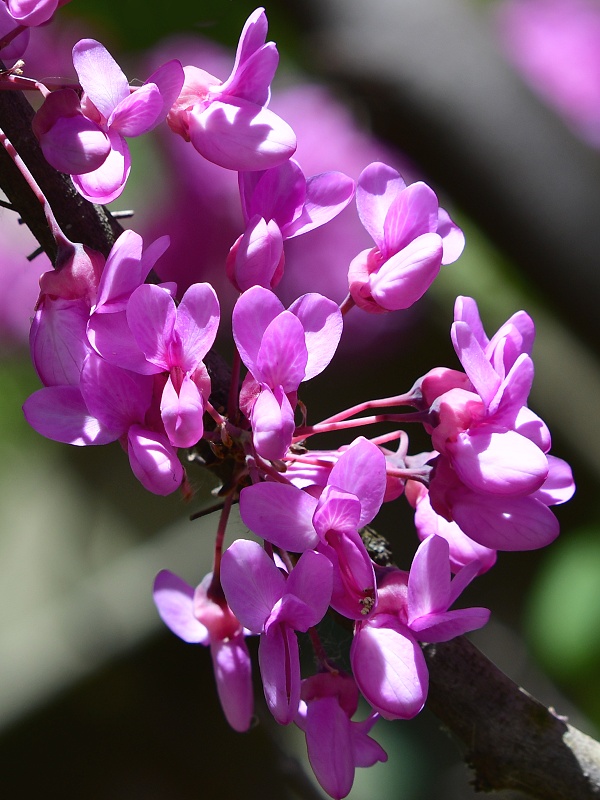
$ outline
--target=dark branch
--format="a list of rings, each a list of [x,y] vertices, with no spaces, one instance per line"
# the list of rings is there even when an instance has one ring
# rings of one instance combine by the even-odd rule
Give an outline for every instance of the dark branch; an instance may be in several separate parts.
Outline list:
[[[430,686],[427,705],[466,746],[465,760],[475,771],[475,786],[482,791],[508,789],[519,790],[541,800],[587,800],[600,797],[600,744],[573,727],[542,705],[500,671],[463,636],[449,642],[423,647],[430,674]]]

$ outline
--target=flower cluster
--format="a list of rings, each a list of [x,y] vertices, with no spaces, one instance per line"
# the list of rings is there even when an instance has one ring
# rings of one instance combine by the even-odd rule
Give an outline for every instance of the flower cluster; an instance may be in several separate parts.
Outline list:
[[[101,43],[85,38],[72,50],[79,87],[39,87],[45,98],[33,124],[47,161],[70,175],[82,196],[104,203],[120,194],[131,166],[125,137],[141,135],[164,120],[202,156],[222,168],[236,171],[245,232],[233,243],[223,269],[237,294],[232,320],[234,353],[229,384],[215,386],[204,361],[214,343],[221,316],[218,294],[209,283],[193,282],[181,296],[173,282],[154,283],[153,268],[170,244],[165,236],[145,246],[137,232],[125,231],[106,257],[67,238],[43,204],[59,250],[54,272],[43,275],[30,338],[32,358],[43,386],[24,403],[25,417],[36,430],[49,438],[79,446],[121,442],[135,475],[151,493],[192,492],[178,450],[192,450],[191,463],[229,465],[219,493],[223,503],[211,570],[195,588],[166,569],[155,578],[154,599],[162,620],[181,640],[209,646],[223,711],[234,730],[247,731],[254,713],[248,636],[259,636],[258,659],[266,704],[279,724],[296,724],[305,734],[310,762],[321,785],[335,799],[348,795],[357,769],[388,759],[370,733],[378,718],[409,719],[419,713],[427,699],[428,673],[421,643],[442,642],[486,625],[490,612],[483,608],[452,609],[467,584],[493,566],[499,550],[526,550],[548,545],[559,532],[551,506],[569,499],[574,485],[568,464],[551,455],[548,427],[526,406],[533,377],[533,322],[524,311],[513,315],[491,339],[485,334],[474,299],[458,297],[451,336],[461,369],[439,367],[429,371],[405,393],[360,404],[312,425],[300,396],[303,382],[323,374],[336,354],[346,315],[380,314],[411,307],[426,292],[442,266],[457,260],[465,237],[423,181],[407,185],[395,169],[379,161],[366,166],[357,181],[357,215],[376,245],[356,255],[348,267],[348,297],[340,304],[316,292],[304,293],[286,308],[275,292],[286,268],[285,242],[328,223],[354,199],[354,180],[337,171],[307,178],[293,156],[297,141],[291,127],[267,108],[278,57],[274,43],[266,43],[266,13],[258,8],[244,26],[231,75],[224,83],[200,68],[170,60],[134,89]],[[381,559],[369,538],[381,506],[404,496],[413,507],[419,542],[409,571]],[[328,655],[319,634],[319,623],[330,612],[352,632],[349,675]],[[313,435],[363,428],[364,432],[335,449],[308,449]],[[241,519],[254,536],[225,545],[229,512],[238,501]],[[420,425],[431,438],[431,450],[410,455],[406,424]],[[313,675],[302,676],[300,645],[313,647],[318,667]],[[354,720],[360,694],[371,709],[364,720]],[[367,438],[365,431],[384,422],[389,431]]]

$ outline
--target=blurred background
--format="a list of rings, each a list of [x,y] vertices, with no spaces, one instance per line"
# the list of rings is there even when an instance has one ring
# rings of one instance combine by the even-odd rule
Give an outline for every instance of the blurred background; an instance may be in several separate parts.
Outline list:
[[[467,235],[466,251],[457,263],[445,268],[427,296],[408,312],[374,318],[353,309],[334,365],[302,390],[313,421],[363,399],[400,393],[434,365],[458,366],[449,337],[456,294],[475,296],[489,334],[521,307],[537,321],[536,376],[531,404],[553,432],[553,453],[571,462],[578,487],[574,500],[557,510],[563,533],[547,551],[499,555],[497,566],[470,586],[463,604],[489,606],[493,621],[472,639],[507,674],[586,732],[598,736],[600,727],[600,330],[597,307],[600,289],[600,4],[597,0],[273,0],[265,9],[281,58],[271,106],[298,132],[298,160],[307,175],[338,168],[354,178],[373,160],[388,161],[410,181],[426,179]],[[189,516],[210,503],[214,479],[190,464],[194,499],[152,497],[140,487],[118,445],[76,449],[42,439],[24,423],[20,404],[40,385],[28,360],[27,335],[45,256],[26,261],[37,245],[8,210],[0,209],[0,787],[5,798],[33,798],[42,793],[86,800],[191,800],[195,798],[322,797],[305,772],[302,733],[273,726],[258,702],[257,725],[244,735],[229,730],[218,707],[208,649],[185,645],[162,627],[151,600],[155,572],[167,567],[195,585],[210,568],[215,516],[189,523]],[[227,355],[227,315],[236,297],[222,278],[224,257],[242,229],[235,176],[213,167],[166,129],[130,141],[134,165],[125,192],[111,208],[135,210],[131,225],[149,242],[167,232],[173,245],[156,267],[162,279],[177,280],[180,292],[197,279],[214,281],[223,299],[222,350]],[[111,51],[131,81],[143,81],[158,64],[175,57],[227,78],[240,31],[254,4],[241,0],[152,4],[137,0],[72,0],[48,27],[34,31],[26,60],[27,75],[75,77],[69,52],[78,38],[96,37]],[[391,756],[387,764],[359,772],[350,798],[457,799],[473,797],[460,747],[427,711],[411,722],[379,723],[374,733]],[[351,207],[332,223],[286,245],[287,263],[280,296],[287,303],[308,290],[343,300],[348,261],[370,244]],[[398,565],[407,568],[415,546],[410,513],[402,499],[386,507],[377,528],[391,541]],[[328,646],[342,654],[346,644],[332,629]],[[411,433],[411,453],[428,446]],[[229,540],[246,532],[234,518]]]

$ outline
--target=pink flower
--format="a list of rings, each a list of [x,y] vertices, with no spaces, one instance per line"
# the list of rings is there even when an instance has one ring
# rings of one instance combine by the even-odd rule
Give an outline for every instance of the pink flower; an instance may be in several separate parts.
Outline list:
[[[163,429],[156,425],[155,414],[151,413],[154,395],[154,377],[147,375],[139,375],[110,364],[91,351],[84,361],[78,385],[55,385],[38,390],[25,401],[23,410],[28,423],[38,432],[50,439],[78,446],[99,445],[119,440],[128,454],[132,471],[145,488],[156,494],[167,495],[178,489],[184,479],[184,470]]]
[[[374,712],[361,722],[353,722],[352,718],[358,707],[358,690],[351,676],[337,672],[333,673],[320,673],[302,681],[301,702],[294,721],[305,734],[310,764],[321,786],[332,798],[343,798],[349,793],[352,787],[356,767],[369,767],[380,761],[387,762],[387,753],[368,735],[380,716]]]
[[[335,610],[351,619],[364,619],[377,604],[373,566],[358,532],[363,527],[373,520],[381,506],[386,485],[385,458],[375,445],[361,437],[354,442],[339,458],[327,477],[327,484],[317,498],[291,484],[268,482],[259,483],[243,489],[240,496],[240,513],[243,521],[252,531],[278,547],[295,552],[302,552],[313,548],[328,557],[334,567],[331,605]]]
[[[242,392],[242,409],[251,420],[254,444],[258,453],[267,459],[279,459],[284,456],[291,442],[295,426],[293,408],[296,403],[295,394],[301,382],[308,380],[323,371],[333,356],[342,333],[342,316],[336,303],[316,294],[308,294],[296,300],[287,311],[272,292],[259,286],[253,286],[239,298],[233,311],[233,336],[242,360],[249,371]]]
[[[186,642],[206,645],[210,647],[218,694],[225,715],[231,727],[240,732],[248,730],[253,712],[253,694],[251,678],[251,661],[245,641],[245,633],[240,623],[225,602],[217,603],[206,594],[213,576],[209,572],[195,590],[180,578],[167,570],[163,570],[156,576],[153,593],[154,601],[161,617],[170,630]]]
[[[132,91],[123,72],[102,44],[92,39],[82,39],[73,47],[73,62],[84,92],[80,105],[75,93],[68,89],[51,93],[36,116],[34,129],[47,160],[56,168],[72,175],[75,186],[86,199],[96,203],[109,203],[121,194],[130,171],[131,159],[125,137],[139,136],[151,130],[164,119],[178,95],[184,80],[183,70],[179,61],[173,60],[158,68],[142,86]]]
[[[239,171],[265,169],[276,166],[292,156],[296,148],[296,137],[290,126],[267,108],[270,95],[270,85],[277,67],[279,56],[274,42],[266,43],[267,21],[264,9],[259,8],[250,15],[241,34],[232,73],[224,83],[198,67],[185,66],[185,80],[181,93],[170,112],[167,121],[173,131],[183,136],[204,157],[222,167]]]
[[[357,208],[362,223],[375,242],[376,247],[362,252],[352,261],[349,271],[350,294],[357,305],[367,311],[377,313],[408,308],[424,294],[438,273],[441,265],[451,263],[459,257],[464,246],[464,236],[445,211],[439,208],[436,195],[425,183],[419,182],[407,186],[397,171],[384,164],[377,162],[368,166],[359,176],[357,192]]]
[[[292,158],[276,167],[262,171],[240,173],[239,181],[246,231],[232,247],[226,263],[227,275],[239,291],[244,291],[257,284],[266,288],[274,288],[279,282],[283,274],[284,262],[283,241],[300,235],[323,225],[342,211],[352,199],[354,192],[354,182],[340,172],[327,172],[306,180],[300,167]]]
[[[449,543],[435,534],[427,538],[417,549],[409,575],[395,568],[381,569],[378,584],[379,603],[375,613],[365,621],[357,623],[350,653],[353,673],[360,690],[372,707],[387,719],[410,719],[420,712],[425,702],[428,688],[428,671],[418,642],[442,642],[486,625],[490,612],[482,607],[451,611],[447,610],[477,573],[479,566],[475,561],[466,566],[450,581]]]
[[[310,550],[304,553],[288,576],[284,575],[257,542],[237,539],[224,554],[221,566],[221,579],[227,602],[241,623],[251,631],[260,635],[259,660],[266,700],[270,710],[279,724],[289,724],[295,717],[300,700],[300,669],[297,638],[294,631],[305,631],[320,622],[327,610],[331,596],[332,564],[323,556]]]

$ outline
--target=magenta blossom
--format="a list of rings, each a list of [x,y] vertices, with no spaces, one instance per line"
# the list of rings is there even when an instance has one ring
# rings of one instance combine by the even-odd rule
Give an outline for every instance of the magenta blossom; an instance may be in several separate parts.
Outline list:
[[[240,496],[240,513],[243,521],[252,531],[278,547],[294,552],[303,552],[309,549],[315,549],[327,556],[334,566],[331,606],[338,612],[352,619],[362,619],[372,611],[376,604],[375,581],[373,567],[358,531],[373,520],[382,503],[386,484],[385,458],[379,449],[371,442],[361,437],[354,442],[340,457],[329,473],[326,484],[318,498],[290,484],[275,482],[263,482],[244,488]]]
[[[388,311],[408,308],[422,296],[436,277],[442,264],[450,264],[460,256],[464,246],[464,236],[445,211],[439,207],[436,195],[426,184],[420,181],[407,186],[397,171],[383,163],[375,162],[367,167],[359,177],[356,197],[359,216],[362,223],[375,242],[375,248],[361,252],[352,262],[349,269],[349,284],[351,297],[358,306],[372,313],[384,313]]]
[[[352,718],[357,709],[359,693],[353,678],[340,672],[315,674],[302,682],[300,707],[294,721],[305,732],[309,762],[322,788],[334,799],[344,798],[351,791],[356,767],[369,767],[380,761],[387,762],[387,755],[380,745],[368,735],[380,716],[374,712],[361,722],[353,722]]]
[[[221,580],[228,604],[242,624],[254,633],[260,634],[259,660],[265,695],[270,710],[279,724],[289,724],[295,717],[300,700],[300,670],[298,644],[294,631],[306,631],[321,621],[328,608],[331,596],[332,576],[331,564],[323,555],[310,551],[305,552],[287,577],[279,568],[257,542],[237,539],[224,554],[221,566]]]
[[[218,694],[226,718],[233,729],[242,732],[249,729],[253,710],[253,697],[250,656],[245,641],[245,633],[240,623],[225,602],[217,603],[207,595],[207,591],[211,584],[212,574],[206,576],[195,590],[180,578],[167,570],[163,570],[156,576],[153,593],[154,601],[161,617],[170,630],[186,642],[206,645],[210,647]]]
[[[130,171],[131,159],[125,137],[135,137],[148,132],[165,119],[183,84],[184,77],[182,65],[176,59],[158,68],[142,86],[132,89],[121,69],[103,45],[92,39],[82,39],[73,47],[73,62],[84,93],[80,103],[75,93],[70,88],[51,93],[36,116],[34,129],[47,160],[57,169],[70,174],[78,191],[91,202],[104,204],[112,201],[121,194]]]
[[[223,82],[201,69],[191,66],[185,67],[185,81],[179,97],[172,107],[167,120],[172,130],[191,142],[196,150],[207,159],[222,167],[239,171],[265,169],[276,166],[292,156],[296,148],[296,138],[294,132],[282,119],[266,108],[270,98],[270,86],[278,64],[279,56],[274,42],[266,43],[267,21],[264,9],[259,8],[250,15],[240,37],[233,69],[228,79]]]
[[[242,407],[252,424],[254,444],[258,453],[266,459],[282,459],[290,445],[295,426],[293,410],[296,404],[296,393],[301,382],[308,380],[323,371],[335,353],[342,331],[342,317],[337,304],[317,294],[308,294],[296,300],[287,311],[272,292],[259,286],[254,286],[239,297],[233,312],[233,336],[240,355],[250,374],[245,380],[241,399]]]
[[[350,655],[353,673],[360,690],[372,707],[387,719],[409,719],[419,713],[425,703],[428,687],[428,673],[424,657],[418,642],[443,642],[487,624],[490,612],[482,607],[448,611],[450,607],[479,571],[478,562],[472,562],[466,566],[451,580],[448,541],[432,534],[419,546],[408,574],[395,568],[381,569],[378,584],[379,605],[374,614],[365,621],[357,622]]]
[[[278,284],[283,274],[284,264],[283,241],[297,236],[319,227],[335,217],[348,205],[354,195],[354,182],[342,173],[336,172],[323,173],[306,180],[300,166],[291,159],[276,167],[262,171],[240,173],[239,184],[246,230],[233,246],[227,260],[226,267],[229,278],[239,291],[244,291],[254,285],[273,288]]]
[[[430,497],[433,510],[449,521],[455,521],[466,534],[480,544],[493,549],[524,550],[545,546],[559,534],[558,522],[547,506],[561,502],[575,488],[570,471],[564,463],[547,455],[550,448],[550,436],[546,425],[526,405],[533,378],[533,364],[529,354],[534,338],[533,323],[527,314],[519,312],[509,319],[490,340],[485,334],[475,302],[470,298],[458,297],[451,337],[470,384],[458,385],[453,373],[445,374],[440,381],[430,380],[429,392],[437,385],[444,392],[432,402],[430,413],[430,427],[433,445],[440,455],[436,458],[430,484]]]
[[[177,308],[168,290],[157,286],[144,284],[134,291],[127,305],[127,323],[138,346],[145,356],[151,371],[155,373],[166,372],[168,376],[162,394],[160,405],[161,416],[171,443],[176,447],[191,447],[203,437],[204,400],[210,393],[210,379],[202,360],[214,342],[219,322],[219,306],[216,294],[208,283],[190,285]]]
[[[110,364],[91,351],[83,364],[78,385],[55,385],[38,390],[25,401],[23,410],[28,423],[39,433],[53,440],[79,446],[104,444],[119,440],[128,454],[132,471],[145,488],[156,494],[167,495],[178,489],[184,478],[184,470],[161,425],[157,423],[152,407],[155,393],[153,376],[139,375]]]

